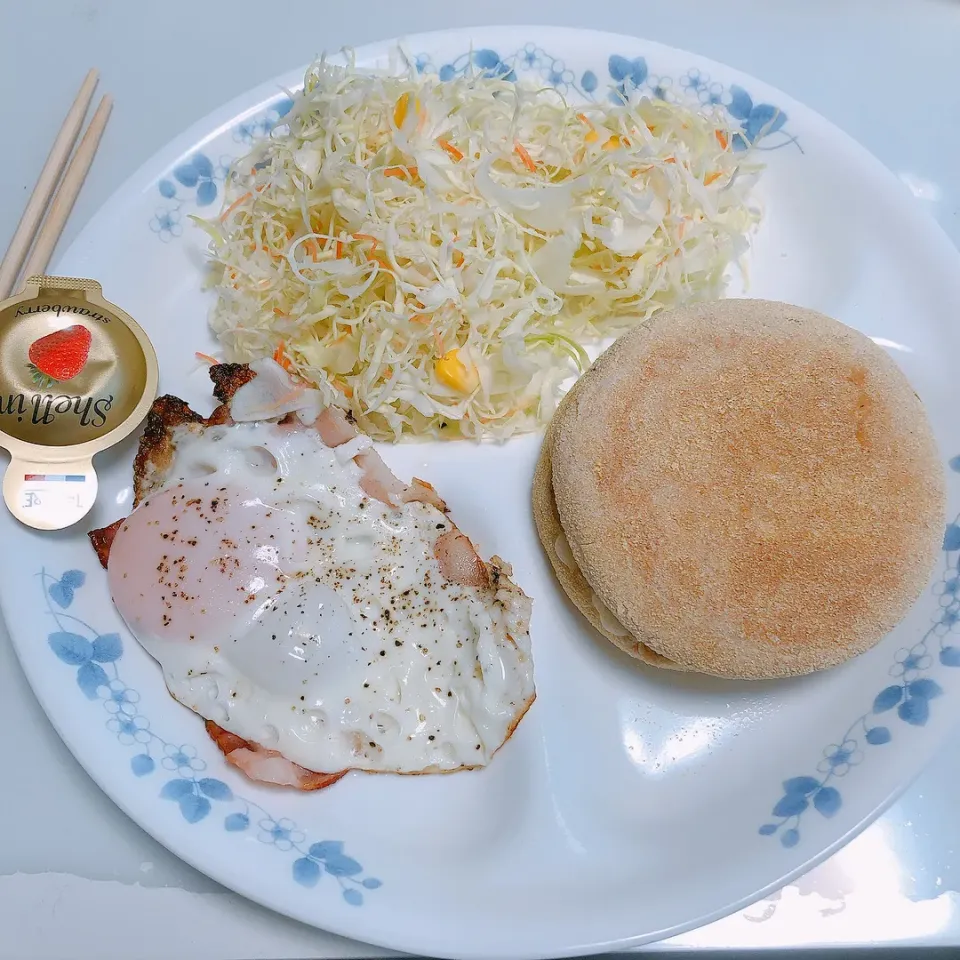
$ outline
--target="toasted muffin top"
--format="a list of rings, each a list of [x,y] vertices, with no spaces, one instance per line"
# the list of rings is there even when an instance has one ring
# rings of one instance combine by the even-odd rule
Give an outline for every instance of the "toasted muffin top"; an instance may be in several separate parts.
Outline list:
[[[870,648],[904,616],[927,582],[938,549],[945,504],[944,478],[937,447],[921,402],[893,360],[863,334],[813,311],[766,300],[726,300],[665,312],[620,338],[582,378],[556,424],[550,453],[557,514],[583,579],[630,633],[665,658],[690,669],[721,676],[759,679],[801,674],[833,666]]]

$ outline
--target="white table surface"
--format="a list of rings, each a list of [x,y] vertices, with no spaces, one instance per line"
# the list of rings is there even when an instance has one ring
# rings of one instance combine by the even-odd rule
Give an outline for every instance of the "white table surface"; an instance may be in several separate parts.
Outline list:
[[[0,248],[5,247],[57,128],[86,69],[97,64],[117,103],[99,155],[67,230],[68,242],[117,185],[177,132],[233,96],[328,49],[424,30],[484,23],[546,23],[592,27],[643,36],[720,59],[783,88],[852,134],[889,165],[960,246],[960,3],[952,0],[514,0],[331,3],[318,0],[283,3],[108,0],[0,0],[0,107],[5,183],[0,195]],[[288,921],[243,900],[181,863],[124,816],[91,782],[54,733],[34,699],[0,626],[0,785],[0,960],[228,960],[379,956],[385,954]],[[960,734],[938,760],[881,819],[840,853],[785,890],[737,915],[650,949],[654,953],[681,949],[840,945],[960,945],[960,820],[955,799],[960,791]]]

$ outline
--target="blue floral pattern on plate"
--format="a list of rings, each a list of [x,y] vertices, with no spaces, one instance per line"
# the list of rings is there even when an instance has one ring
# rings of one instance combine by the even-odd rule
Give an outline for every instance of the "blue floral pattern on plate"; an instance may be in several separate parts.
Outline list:
[[[503,57],[491,49],[472,50],[438,66],[428,54],[418,54],[413,61],[419,73],[435,73],[442,79],[451,79],[474,71],[477,75],[513,80],[537,77],[566,95],[574,94],[590,101],[605,93],[616,104],[635,94],[696,107],[723,106],[741,128],[732,145],[739,151],[751,144],[760,149],[772,149],[800,143],[784,129],[788,119],[787,114],[772,104],[756,103],[745,89],[735,84],[726,87],[695,66],[679,77],[651,74],[645,56],[629,58],[616,54],[609,56],[606,66],[607,80],[602,91],[598,73],[589,69],[577,75],[566,63],[530,41],[512,53]]]
[[[217,200],[232,165],[239,155],[220,154],[215,161],[202,152],[195,152],[179,162],[168,175],[158,182],[157,188],[163,202],[149,222],[150,229],[165,243],[182,235],[182,209],[188,205],[199,209],[211,206]],[[272,103],[262,114],[238,123],[232,130],[232,139],[247,148],[258,138],[269,135],[293,106],[293,100],[285,96]]]
[[[892,718],[914,727],[924,726],[930,717],[931,701],[944,694],[942,687],[928,674],[936,664],[948,668],[960,667],[960,646],[950,642],[960,621],[960,519],[960,514],[946,526],[942,545],[945,556],[943,573],[933,589],[939,600],[939,611],[921,639],[911,647],[897,650],[888,673],[894,682],[883,688],[874,698],[870,709],[855,719],[837,741],[825,747],[816,768],[818,776],[804,775],[793,777],[783,782],[783,794],[772,809],[772,819],[758,829],[763,836],[777,835],[785,848],[795,847],[801,839],[800,826],[803,818],[811,808],[824,817],[833,817],[842,807],[842,795],[836,783],[864,760],[870,747],[880,747],[893,740]],[[954,472],[960,472],[960,455],[951,459],[948,465]]]
[[[722,106],[741,127],[733,142],[733,149],[744,150],[749,143],[762,150],[775,149],[793,144],[800,148],[797,139],[786,131],[787,115],[773,104],[755,103],[749,93],[737,84],[726,86],[696,67],[677,77],[650,73],[645,57],[629,58],[615,54],[609,57],[604,69],[577,71],[533,41],[504,56],[489,48],[468,51],[438,65],[429,54],[421,53],[412,62],[419,73],[433,73],[445,81],[474,71],[480,75],[514,81],[518,79],[539,79],[566,95],[575,95],[590,101],[606,96],[615,103],[635,93],[689,106]],[[187,205],[200,209],[215,204],[233,161],[256,140],[269,135],[294,105],[290,96],[283,96],[261,113],[237,123],[230,132],[233,142],[245,149],[235,156],[221,155],[215,161],[200,151],[185,158],[157,185],[163,203],[148,224],[164,243],[182,236],[182,209]]]
[[[134,751],[129,763],[132,775],[139,778],[155,776],[164,778],[157,797],[175,804],[184,820],[193,825],[210,817],[215,810],[223,816],[222,828],[229,833],[255,833],[258,842],[274,847],[280,853],[295,856],[290,867],[292,879],[303,887],[315,887],[326,874],[337,884],[344,900],[355,907],[364,903],[364,892],[380,888],[381,880],[364,875],[362,864],[344,852],[343,842],[325,839],[308,845],[305,833],[291,819],[275,817],[258,803],[235,792],[226,782],[207,774],[207,765],[192,744],[170,742],[151,727],[150,720],[140,712],[141,694],[123,681],[118,665],[123,655],[123,641],[118,633],[103,634],[75,614],[68,612],[87,577],[83,571],[72,569],[57,577],[42,569],[39,574],[47,609],[56,628],[48,636],[48,646],[61,662],[76,669],[76,685],[87,699],[101,704],[107,715],[105,726],[121,745]]]

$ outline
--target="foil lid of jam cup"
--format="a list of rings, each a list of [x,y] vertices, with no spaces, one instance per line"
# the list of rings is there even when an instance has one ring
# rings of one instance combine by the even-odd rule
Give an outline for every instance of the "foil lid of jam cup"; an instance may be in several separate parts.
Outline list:
[[[3,478],[3,499],[14,517],[35,529],[58,530],[79,521],[92,508],[99,488],[92,457],[127,437],[142,422],[156,395],[158,380],[157,355],[143,330],[129,315],[103,298],[100,283],[88,279],[30,276],[21,293],[0,303],[0,444],[12,457]]]

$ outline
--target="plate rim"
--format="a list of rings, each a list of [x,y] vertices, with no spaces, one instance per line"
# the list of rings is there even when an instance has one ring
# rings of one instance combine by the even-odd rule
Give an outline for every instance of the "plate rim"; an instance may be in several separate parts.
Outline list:
[[[447,30],[438,30],[372,42],[355,48],[359,60],[388,55],[401,42],[409,48],[420,42],[426,47],[471,42],[479,36],[507,34],[589,36],[591,43],[611,49],[624,42],[675,58],[689,56],[699,66],[713,67],[778,97],[777,102],[819,124],[833,137],[839,137],[862,165],[909,197],[909,191],[879,159],[831,121],[786,93],[737,68],[686,49],[628,34],[548,25],[490,25]],[[208,112],[152,154],[113,190],[110,196],[83,227],[69,248],[58,257],[58,262],[84,257],[84,235],[93,221],[123,210],[127,198],[139,195],[145,183],[153,184],[180,158],[273,102],[284,89],[283,81],[303,73],[305,68],[286,72],[253,87]],[[923,755],[913,772],[838,839],[804,858],[801,863],[753,893],[690,921],[647,934],[571,945],[565,949],[522,953],[525,958],[575,956],[590,952],[623,949],[675,936],[734,913],[788,883],[826,859],[864,830],[906,790],[956,726],[955,719],[940,737],[929,737],[914,751]],[[310,919],[264,902],[263,896],[245,882],[242,874],[228,876],[200,864],[200,858],[192,857],[188,836],[177,831],[168,839],[160,823],[148,827],[133,811],[125,796],[109,788],[81,759],[83,749],[57,719],[58,711],[41,692],[44,683],[34,678],[29,657],[22,657],[6,604],[0,598],[0,607],[21,667],[46,716],[81,767],[99,787],[135,824],[189,865],[232,890],[279,913],[342,936],[356,939],[363,914],[357,924],[341,923],[335,918]],[[939,271],[960,256],[942,227],[918,204],[912,207],[914,225],[926,234],[937,249],[938,262],[932,266]],[[490,950],[450,952],[431,940],[427,930],[418,941],[363,937],[364,941],[382,947],[479,960],[493,955]],[[229,115],[229,120],[217,123],[217,118]],[[321,903],[318,914],[327,912]],[[499,956],[517,957],[502,951]]]

